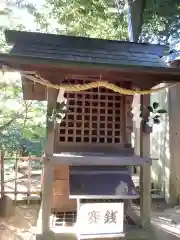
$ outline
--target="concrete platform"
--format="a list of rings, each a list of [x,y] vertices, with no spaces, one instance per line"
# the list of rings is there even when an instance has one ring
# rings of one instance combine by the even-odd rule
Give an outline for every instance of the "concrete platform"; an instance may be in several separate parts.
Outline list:
[[[180,239],[179,237],[169,233],[155,226],[152,226],[148,229],[144,229],[140,228],[138,229],[136,228],[129,230],[125,238],[101,238],[101,240],[106,240],[111,239],[116,240],[120,239],[133,240],[178,240]],[[75,233],[60,233],[58,234],[51,231],[43,237],[41,234],[37,234],[35,240],[61,240],[59,239],[66,240],[77,240]],[[94,238],[90,240],[100,240],[98,239]]]
[[[150,229],[144,229],[137,227],[129,227],[127,230],[126,234],[125,232],[125,238],[122,234],[122,237],[114,237],[112,236],[107,238],[101,237],[103,238],[91,238],[91,240],[102,239],[100,240],[117,239],[136,240],[154,240],[156,239],[152,230]],[[49,239],[57,240],[61,239],[66,240],[76,240],[78,239],[74,230],[72,229],[74,228],[64,228],[64,233],[62,232],[58,232],[55,230],[61,230],[56,228],[52,229],[50,229],[52,230],[44,235],[44,236],[40,233],[36,232],[36,240],[51,240]],[[82,240],[85,238],[81,238]]]

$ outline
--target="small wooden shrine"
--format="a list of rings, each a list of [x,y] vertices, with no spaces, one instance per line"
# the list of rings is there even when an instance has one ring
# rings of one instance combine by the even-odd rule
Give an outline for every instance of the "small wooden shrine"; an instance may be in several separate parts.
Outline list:
[[[80,212],[80,204],[96,202],[126,202],[139,196],[135,189],[131,178],[130,167],[135,166],[140,166],[141,206],[141,226],[146,227],[149,223],[151,204],[151,196],[150,191],[151,185],[150,172],[151,162],[149,150],[149,144],[150,132],[141,126],[140,143],[141,148],[140,156],[135,155],[131,142],[131,135],[133,130],[132,109],[133,96],[136,92],[141,94],[140,103],[142,107],[149,105],[149,94],[152,88],[162,82],[180,82],[179,73],[175,68],[168,67],[160,58],[165,55],[166,47],[158,45],[94,39],[79,37],[63,36],[28,32],[6,31],[7,42],[13,46],[9,54],[0,54],[0,63],[7,68],[21,72],[24,100],[48,101],[48,112],[57,111],[57,102],[65,98],[67,111],[60,123],[56,123],[56,118],[47,116],[47,143],[45,148],[44,163],[42,205],[42,226],[41,239],[45,239],[51,227],[50,216],[52,212]],[[144,107],[141,114],[147,114]],[[125,214],[130,211],[128,205]]]

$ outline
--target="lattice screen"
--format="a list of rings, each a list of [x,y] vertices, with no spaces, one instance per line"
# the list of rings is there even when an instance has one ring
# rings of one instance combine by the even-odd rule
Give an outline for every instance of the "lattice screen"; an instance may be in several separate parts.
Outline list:
[[[63,143],[122,143],[122,135],[121,133],[126,126],[124,120],[127,113],[124,112],[124,96],[113,92],[104,88],[97,88],[86,91],[77,93],[66,93],[67,103],[69,111],[60,126],[59,135],[59,141]],[[68,80],[68,84],[79,84],[86,83],[89,81],[75,80]]]

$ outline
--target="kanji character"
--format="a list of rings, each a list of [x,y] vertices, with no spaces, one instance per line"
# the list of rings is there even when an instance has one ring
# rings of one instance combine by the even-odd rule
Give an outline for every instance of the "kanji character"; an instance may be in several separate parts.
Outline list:
[[[117,215],[117,211],[110,210],[106,210],[108,211],[106,212],[104,217],[104,221],[105,225],[107,223],[116,223],[117,218],[116,213]]]
[[[88,221],[90,224],[93,223],[97,223],[100,219],[100,212],[98,211],[91,211],[93,212],[89,212],[88,215]]]

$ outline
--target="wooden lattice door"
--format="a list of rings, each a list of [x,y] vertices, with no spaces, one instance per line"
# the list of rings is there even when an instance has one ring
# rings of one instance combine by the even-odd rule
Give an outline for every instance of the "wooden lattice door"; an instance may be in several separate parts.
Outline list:
[[[116,93],[104,88],[97,88],[75,93],[66,93],[65,96],[67,99],[67,104],[68,112],[65,117],[61,124],[59,125],[57,142],[59,143],[60,149],[64,146],[70,147],[72,145],[77,147],[81,145],[83,150],[85,146],[90,145],[102,146],[115,145],[122,146],[130,144],[130,137],[132,124],[131,117],[131,99],[123,95]],[[68,83],[71,84],[78,84],[87,83],[87,81],[77,80],[69,80]]]

